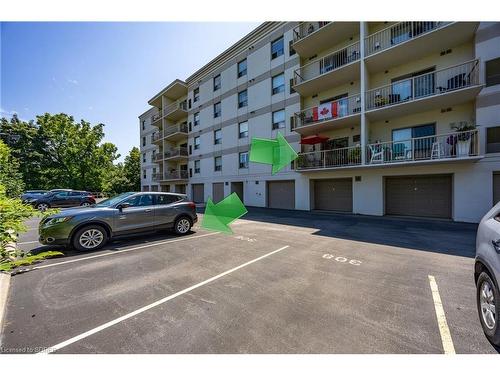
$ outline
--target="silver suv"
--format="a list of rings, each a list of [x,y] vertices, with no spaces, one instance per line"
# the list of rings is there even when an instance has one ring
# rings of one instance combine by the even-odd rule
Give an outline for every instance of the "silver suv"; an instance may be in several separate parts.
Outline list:
[[[129,234],[149,232],[164,229],[173,229],[176,234],[183,235],[189,232],[193,224],[197,221],[197,217],[195,204],[187,200],[186,196],[182,194],[151,192],[142,192],[138,193],[130,192],[110,198],[90,207],[64,210],[56,214],[44,218],[39,225],[39,241],[43,244],[49,244],[71,246],[81,251],[100,249],[110,239]]]
[[[500,324],[499,320],[500,306],[500,294],[499,290],[500,272],[500,203],[498,203],[484,216],[479,225],[477,235],[476,242],[475,279],[477,291],[476,296],[479,318],[485,334],[490,341],[495,345],[500,346]]]

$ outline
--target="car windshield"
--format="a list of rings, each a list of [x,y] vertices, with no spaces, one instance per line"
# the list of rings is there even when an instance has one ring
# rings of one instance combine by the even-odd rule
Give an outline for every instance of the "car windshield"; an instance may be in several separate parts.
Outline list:
[[[127,197],[136,193],[132,192],[126,192],[128,193],[123,193],[114,197],[104,200],[97,204],[96,207],[109,207],[114,205],[120,202]]]

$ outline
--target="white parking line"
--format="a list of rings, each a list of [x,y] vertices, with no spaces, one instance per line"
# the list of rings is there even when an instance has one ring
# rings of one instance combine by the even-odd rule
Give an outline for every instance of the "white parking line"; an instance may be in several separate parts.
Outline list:
[[[19,245],[31,244],[35,243],[39,243],[39,241],[29,241],[25,242],[21,242],[17,243]]]
[[[278,249],[242,264],[229,270],[219,274],[199,283],[184,289],[178,292],[168,296],[120,317],[74,337],[53,346],[37,354],[46,354],[51,353],[103,330],[153,308],[182,295],[218,279],[256,262],[290,247],[287,245]]]
[[[114,251],[109,253],[98,254],[96,255],[85,257],[64,261],[40,266],[33,267],[32,269],[40,269],[52,267],[64,264],[77,262],[90,259],[119,254],[121,253],[133,251],[160,245],[188,240],[193,239],[200,238],[217,234],[220,232],[213,232],[197,236],[186,237],[178,239],[170,240],[161,242],[157,242],[132,248]]]
[[[455,354],[454,346],[450,332],[447,322],[444,310],[435,277],[431,275],[428,275],[430,286],[432,292],[432,296],[434,301],[435,310],[444,351],[445,354]]]

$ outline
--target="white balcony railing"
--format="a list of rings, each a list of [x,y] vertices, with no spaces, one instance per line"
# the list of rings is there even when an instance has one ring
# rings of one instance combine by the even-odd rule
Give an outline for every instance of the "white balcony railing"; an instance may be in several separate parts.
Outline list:
[[[176,133],[188,133],[188,127],[186,123],[182,123],[182,124],[175,125],[166,127],[164,133],[166,138],[167,137]]]
[[[163,179],[162,176],[162,174],[160,173],[156,173],[152,175],[152,180],[156,182],[157,182]]]
[[[358,145],[349,147],[330,150],[318,151],[304,153],[300,153],[295,163],[295,168],[299,170],[310,169],[333,168],[361,165],[361,146]]]
[[[154,132],[151,136],[151,141],[154,142],[155,142],[163,138],[161,131],[157,132]]]
[[[382,164],[398,162],[408,162],[428,160],[434,160],[458,158],[466,158],[479,155],[479,144],[478,129],[474,130],[407,139],[407,140],[390,141],[367,145],[367,154],[366,160],[367,164]]]
[[[366,56],[371,55],[412,39],[416,38],[425,34],[443,27],[450,24],[452,22],[399,22],[373,34],[365,38],[365,52]]]
[[[295,114],[295,122],[294,129],[314,124],[341,118],[361,112],[361,98],[359,94],[333,101],[321,104],[321,105],[309,108]]]
[[[188,179],[188,172],[185,170],[180,170],[178,171],[173,171],[165,174],[165,176],[164,180],[173,180]]]
[[[160,112],[157,113],[152,115],[151,118],[151,123],[153,123],[159,120],[162,116]]]
[[[293,41],[294,43],[304,38],[317,31],[323,27],[330,23],[330,21],[312,21],[308,22],[301,22],[293,31]]]
[[[183,156],[188,156],[188,152],[187,147],[176,147],[165,151],[165,159],[174,157]]]
[[[158,162],[164,159],[164,157],[163,153],[159,152],[161,153],[156,153],[154,157],[155,162]]]
[[[461,89],[479,84],[479,71],[478,60],[474,60],[458,65],[394,82],[391,84],[373,89],[366,92],[366,110],[370,110],[402,103],[419,99],[425,97],[442,94],[459,89]]]
[[[181,100],[183,101],[177,101],[168,105],[164,107],[163,112],[163,116],[166,116],[173,112],[177,110],[187,111],[187,101],[185,100]]]
[[[297,85],[301,83],[318,77],[360,59],[360,45],[358,41],[348,46],[338,50],[320,59],[311,62],[301,67],[295,71],[294,78],[294,84]]]

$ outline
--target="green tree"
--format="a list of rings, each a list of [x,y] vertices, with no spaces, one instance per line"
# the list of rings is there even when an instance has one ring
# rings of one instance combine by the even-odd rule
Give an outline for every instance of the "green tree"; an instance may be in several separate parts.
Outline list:
[[[129,187],[128,191],[140,191],[141,187],[140,183],[141,165],[141,160],[140,162],[141,154],[137,147],[133,147],[125,159],[123,170],[124,175],[129,182]]]
[[[24,186],[22,179],[22,175],[19,171],[19,164],[16,158],[13,157],[9,148],[4,142],[0,140],[0,183],[4,188],[6,197],[16,197],[21,195],[23,190]]]

